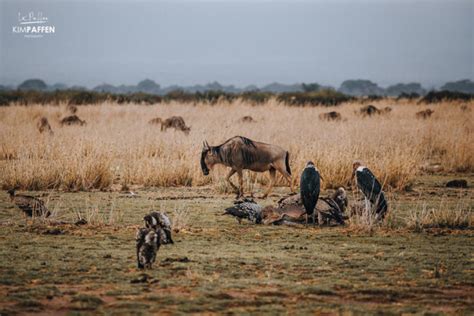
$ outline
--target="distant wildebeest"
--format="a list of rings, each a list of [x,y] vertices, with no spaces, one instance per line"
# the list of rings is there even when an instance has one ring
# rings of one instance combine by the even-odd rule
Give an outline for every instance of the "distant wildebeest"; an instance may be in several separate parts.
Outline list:
[[[68,112],[72,113],[70,114],[75,114],[77,111],[78,110],[76,106],[71,104],[68,104],[66,108]]]
[[[467,188],[468,186],[467,180],[463,179],[456,179],[454,180],[449,181],[446,183],[446,187],[453,188]]]
[[[420,111],[416,113],[416,118],[421,119],[426,119],[430,117],[434,112],[434,111],[430,109],[425,109],[427,110]]]
[[[208,175],[211,168],[217,164],[221,164],[231,168],[226,178],[227,181],[236,192],[239,197],[243,195],[243,184],[242,171],[245,169],[257,172],[262,172],[269,171],[270,175],[270,182],[268,188],[262,197],[266,198],[271,191],[275,181],[276,171],[280,172],[288,181],[292,192],[293,190],[289,160],[289,152],[278,146],[254,141],[242,136],[236,136],[229,139],[222,144],[217,146],[209,146],[206,140],[204,143],[201,156],[201,167],[204,175]],[[237,188],[229,178],[237,172],[239,180],[239,188]]]
[[[159,117],[151,119],[148,123],[151,124],[162,124],[162,119]]]
[[[319,118],[320,120],[333,121],[340,121],[342,118],[341,114],[335,111],[330,111],[332,112],[323,113],[319,114]]]
[[[252,116],[247,116],[249,115],[245,116],[244,116],[239,119],[239,122],[246,123],[253,123],[257,121],[255,120],[254,120]]]
[[[41,117],[37,124],[37,127],[40,133],[46,132],[50,135],[53,135],[53,132],[47,118],[45,117]]]
[[[61,125],[69,125],[67,126],[74,125],[78,125],[82,126],[86,124],[86,122],[85,121],[80,119],[77,115],[70,115],[72,116],[68,116],[62,119],[60,122]]]
[[[188,135],[190,131],[190,127],[187,127],[184,120],[181,116],[173,116],[169,118],[168,118],[161,123],[161,131],[165,131],[169,128],[173,128],[176,130],[182,131],[187,135]]]
[[[368,105],[366,106],[361,108],[360,111],[361,115],[364,116],[371,116],[377,114],[381,114],[381,112],[379,109],[372,105]]]

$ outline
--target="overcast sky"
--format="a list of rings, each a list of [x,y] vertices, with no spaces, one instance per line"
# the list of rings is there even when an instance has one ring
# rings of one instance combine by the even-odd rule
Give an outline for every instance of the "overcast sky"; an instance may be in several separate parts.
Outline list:
[[[372,80],[383,86],[399,82],[420,82],[427,87],[462,78],[474,79],[474,0],[418,0],[289,1],[223,1],[184,0],[174,1],[73,1],[41,1],[0,0],[0,84],[17,84],[28,78],[41,78],[50,84],[59,82],[90,87],[106,82],[113,84],[134,84],[147,77],[164,86],[172,84],[187,85],[213,81],[240,86],[251,84],[314,82],[339,86],[343,80],[360,78]],[[11,29],[18,24],[18,13],[25,14],[41,11],[55,27],[55,33],[39,38],[26,38],[21,34],[14,34]]]

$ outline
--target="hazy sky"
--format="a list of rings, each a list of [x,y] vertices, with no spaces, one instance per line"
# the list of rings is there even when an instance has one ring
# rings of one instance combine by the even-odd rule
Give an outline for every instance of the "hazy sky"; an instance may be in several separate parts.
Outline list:
[[[240,86],[251,84],[314,82],[338,86],[343,80],[360,78],[373,80],[383,86],[399,82],[418,81],[428,87],[452,80],[467,78],[474,80],[474,0],[418,0],[408,1],[382,0],[268,1],[223,1],[184,0],[174,1],[73,1],[41,1],[0,0],[0,84],[17,84],[28,78],[41,78],[51,84],[60,82],[91,87],[105,82],[113,84],[134,84],[147,77],[164,86],[172,84],[188,85],[213,81]],[[55,27],[55,33],[39,38],[26,38],[21,34],[13,34],[12,27],[18,25],[18,13],[25,14],[41,11]]]

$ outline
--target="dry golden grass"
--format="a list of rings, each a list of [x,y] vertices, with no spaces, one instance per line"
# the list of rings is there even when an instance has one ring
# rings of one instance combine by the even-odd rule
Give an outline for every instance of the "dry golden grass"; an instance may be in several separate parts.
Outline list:
[[[0,108],[0,185],[4,188],[16,186],[22,189],[55,189],[72,190],[109,189],[113,184],[155,186],[195,186],[211,184],[220,192],[228,189],[221,179],[226,171],[222,168],[212,171],[210,177],[203,177],[199,163],[202,141],[207,139],[211,145],[216,145],[235,135],[241,135],[256,140],[276,144],[288,150],[295,183],[307,160],[313,160],[321,171],[326,188],[349,184],[353,159],[363,159],[388,189],[399,190],[409,186],[418,172],[431,164],[440,164],[445,171],[474,172],[474,111],[463,111],[458,103],[431,105],[435,112],[428,120],[415,119],[415,113],[429,106],[409,104],[386,100],[374,104],[378,107],[392,106],[393,111],[387,115],[365,118],[358,115],[359,103],[346,104],[336,107],[287,107],[270,100],[266,105],[253,106],[237,101],[231,104],[206,105],[164,104],[148,106],[106,104],[79,107],[77,115],[88,122],[86,126],[59,126],[59,120],[68,113],[65,106],[13,106]],[[189,136],[170,130],[161,133],[159,126],[147,124],[150,119],[157,117],[165,118],[174,115],[182,115],[192,131]],[[55,136],[40,134],[36,128],[36,122],[42,116],[48,117]],[[246,187],[266,183],[268,175],[246,172]],[[318,114],[333,110],[340,112],[344,120],[339,122],[319,121]],[[239,119],[246,114],[252,116],[258,123],[239,123]],[[281,178],[278,184],[286,184]]]
[[[454,208],[447,205],[446,201],[441,201],[439,205],[435,207],[428,207],[425,202],[417,208],[413,208],[408,214],[405,220],[406,222],[406,227],[415,231],[422,231],[423,229],[434,228],[448,228],[452,229],[463,228],[469,228],[474,226],[474,213],[469,205],[469,201],[460,199]]]

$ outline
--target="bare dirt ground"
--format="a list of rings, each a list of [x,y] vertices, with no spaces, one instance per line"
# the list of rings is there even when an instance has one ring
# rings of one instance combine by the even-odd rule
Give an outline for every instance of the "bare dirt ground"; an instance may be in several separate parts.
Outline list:
[[[136,196],[119,192],[29,192],[44,199],[57,215],[57,219],[73,220],[78,212],[90,218],[93,224],[83,226],[67,225],[52,226],[25,220],[4,191],[0,193],[0,314],[37,314],[100,313],[145,314],[152,313],[173,314],[177,313],[340,314],[374,314],[378,313],[409,314],[474,314],[474,232],[471,227],[464,229],[431,229],[420,232],[404,229],[379,228],[370,232],[347,227],[288,227],[255,225],[244,221],[240,226],[235,219],[221,215],[223,208],[232,205],[233,195],[217,195],[210,187],[182,188],[135,190]],[[458,205],[460,199],[471,212],[474,205],[473,174],[420,176],[410,192],[390,195],[395,220],[407,217],[411,208]],[[134,235],[145,214],[153,208],[164,210],[169,213],[180,230],[174,236],[175,244],[162,246],[153,270],[141,271],[136,268]],[[471,189],[445,189],[446,180],[458,177],[468,179]],[[282,186],[267,200],[257,200],[264,205],[272,204],[289,189]]]

